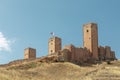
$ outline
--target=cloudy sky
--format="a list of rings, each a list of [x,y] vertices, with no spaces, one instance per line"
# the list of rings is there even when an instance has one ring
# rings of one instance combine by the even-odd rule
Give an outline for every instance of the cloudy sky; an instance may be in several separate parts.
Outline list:
[[[99,38],[99,45],[104,46],[109,45],[107,46],[111,46],[112,50],[115,50],[117,58],[120,58],[120,53],[119,55],[120,49],[120,44],[119,46],[120,36],[119,38],[120,30],[120,0],[0,0],[0,64],[8,63],[10,61],[19,59],[23,59],[24,51],[24,49],[28,47],[32,47],[37,49],[37,57],[47,55],[48,51],[48,39],[51,37],[50,32],[54,32],[56,36],[58,36],[62,38],[62,44],[63,46],[67,44],[73,44],[78,47],[79,46],[83,46],[82,26],[87,23],[90,22],[94,22],[98,24]]]

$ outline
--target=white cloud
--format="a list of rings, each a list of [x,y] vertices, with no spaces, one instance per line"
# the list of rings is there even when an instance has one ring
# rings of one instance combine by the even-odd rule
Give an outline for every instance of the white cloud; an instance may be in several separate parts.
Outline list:
[[[5,38],[2,32],[0,32],[0,51],[6,51],[10,52],[11,50],[10,45],[11,41]]]

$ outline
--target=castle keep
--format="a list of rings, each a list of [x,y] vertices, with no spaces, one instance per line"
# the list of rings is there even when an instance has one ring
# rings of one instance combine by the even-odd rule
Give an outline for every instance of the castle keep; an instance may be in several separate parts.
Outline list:
[[[83,47],[75,47],[75,46],[71,44],[69,45],[65,45],[63,49],[61,49],[61,45],[62,43],[60,38],[55,36],[53,36],[49,39],[48,46],[48,54],[51,55],[58,55],[56,56],[61,57],[62,55],[62,59],[63,57],[65,61],[67,61],[79,63],[87,62],[92,61],[110,60],[114,60],[116,59],[115,54],[115,52],[111,50],[112,49],[108,46],[102,47],[104,46],[98,46],[98,31],[97,24],[95,23],[87,23],[89,24],[84,24],[83,27]]]
[[[93,23],[91,23],[83,25],[83,47],[88,49],[90,52],[91,57],[96,60],[98,60],[98,33],[97,24]]]

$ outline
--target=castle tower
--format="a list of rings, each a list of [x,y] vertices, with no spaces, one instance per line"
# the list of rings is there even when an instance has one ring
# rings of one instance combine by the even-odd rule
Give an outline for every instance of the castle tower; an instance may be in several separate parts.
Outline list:
[[[91,55],[93,59],[98,60],[98,33],[97,24],[93,23],[89,23],[84,25],[83,26],[83,46],[89,50],[90,50]]]
[[[24,59],[35,59],[36,57],[36,49],[31,48],[27,48],[25,49],[24,50]]]
[[[50,55],[54,53],[59,51],[60,49],[61,51],[61,38],[53,36],[53,37],[50,38],[48,42],[48,54]]]
[[[111,57],[111,47],[109,46],[105,46],[106,59],[110,59]]]

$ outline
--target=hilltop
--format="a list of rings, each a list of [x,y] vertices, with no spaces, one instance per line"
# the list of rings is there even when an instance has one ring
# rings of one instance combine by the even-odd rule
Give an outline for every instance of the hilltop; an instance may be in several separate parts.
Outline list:
[[[120,67],[120,61],[112,61],[111,64],[108,65],[108,64],[104,62],[101,64],[97,64],[86,66],[81,66],[68,62],[43,62],[37,61],[33,60],[35,61],[24,62],[20,64],[15,64],[9,65],[2,67],[0,67],[0,79],[3,80],[120,80],[120,71],[119,73]]]

